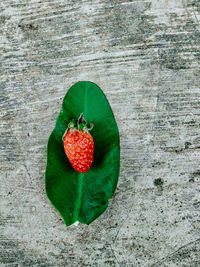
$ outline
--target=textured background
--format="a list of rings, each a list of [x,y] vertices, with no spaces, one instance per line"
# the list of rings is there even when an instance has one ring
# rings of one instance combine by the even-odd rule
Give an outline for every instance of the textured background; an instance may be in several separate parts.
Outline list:
[[[1,114],[0,131],[1,138],[0,171],[0,266],[166,266],[200,266],[200,111],[199,64],[200,34],[199,30],[200,4],[199,0],[148,0],[144,1],[110,0],[31,0],[1,0],[0,5],[0,83],[0,110]],[[95,82],[102,88],[109,100],[118,124],[121,138],[121,171],[117,190],[105,213],[89,226],[83,225],[66,228],[60,216],[48,201],[44,189],[44,176],[46,164],[46,144],[59,112],[64,95],[71,85],[80,80],[89,80]]]

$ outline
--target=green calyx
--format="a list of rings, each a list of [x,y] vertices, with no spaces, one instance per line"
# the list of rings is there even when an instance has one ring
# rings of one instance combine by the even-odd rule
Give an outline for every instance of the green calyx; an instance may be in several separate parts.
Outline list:
[[[76,122],[74,118],[68,125],[68,128],[74,128],[76,124]]]
[[[68,129],[77,130],[82,130],[86,132],[90,130],[92,130],[93,126],[93,125],[90,121],[89,125],[87,125],[87,121],[84,119],[83,114],[82,112],[80,116],[77,120],[73,119],[72,120],[68,125]]]

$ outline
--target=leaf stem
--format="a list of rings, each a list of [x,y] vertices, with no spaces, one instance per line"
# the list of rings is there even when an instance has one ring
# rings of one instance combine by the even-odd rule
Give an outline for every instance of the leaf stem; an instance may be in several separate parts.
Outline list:
[[[74,215],[75,221],[78,221],[79,214],[81,205],[82,193],[82,187],[83,183],[84,173],[79,173],[78,178],[77,196],[76,202],[75,204],[75,208]]]

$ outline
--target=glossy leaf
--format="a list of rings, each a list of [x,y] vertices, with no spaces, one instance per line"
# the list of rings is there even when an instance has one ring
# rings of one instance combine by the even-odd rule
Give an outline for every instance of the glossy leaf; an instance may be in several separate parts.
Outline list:
[[[51,202],[63,217],[66,225],[70,225],[78,221],[82,223],[89,224],[99,216],[107,208],[109,199],[111,198],[116,188],[119,174],[120,153],[119,144],[119,135],[118,128],[108,101],[100,88],[94,82],[79,82],[72,86],[67,93],[64,99],[61,110],[57,119],[55,127],[49,138],[47,150],[47,163],[45,179],[47,196]],[[87,122],[91,122],[95,125],[91,131],[95,144],[94,155],[94,160],[91,169],[85,173],[80,173],[74,170],[65,155],[62,138],[66,130],[68,124],[73,118],[77,120],[82,112]]]

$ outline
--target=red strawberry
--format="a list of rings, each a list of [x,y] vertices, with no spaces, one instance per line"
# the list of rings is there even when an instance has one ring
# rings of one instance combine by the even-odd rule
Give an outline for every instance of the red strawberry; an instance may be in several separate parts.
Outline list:
[[[88,130],[89,130],[93,127],[91,125],[90,129],[87,128],[87,123],[84,119],[82,113],[80,117],[77,121],[73,120],[69,123],[68,128],[63,137],[64,147],[65,152],[71,164],[74,169],[81,173],[84,173],[88,171],[91,167],[93,161],[94,143],[93,139],[91,135]]]

